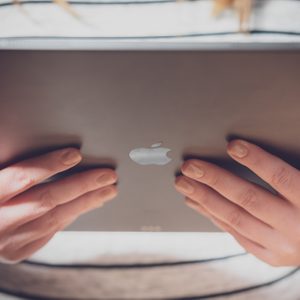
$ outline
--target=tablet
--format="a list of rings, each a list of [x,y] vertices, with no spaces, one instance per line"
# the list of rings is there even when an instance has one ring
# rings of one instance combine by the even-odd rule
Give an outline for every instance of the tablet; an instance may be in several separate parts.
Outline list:
[[[93,49],[60,47],[51,50],[43,49],[1,49],[0,54],[0,125],[1,138],[0,161],[2,167],[21,159],[61,147],[73,145],[81,147],[85,160],[73,172],[96,166],[110,166],[116,169],[119,175],[119,194],[117,198],[104,206],[79,218],[68,230],[133,231],[210,231],[217,230],[210,222],[184,205],[183,197],[174,190],[174,179],[183,161],[192,157],[206,159],[220,165],[244,178],[268,187],[251,172],[231,160],[226,153],[227,141],[236,137],[243,138],[258,144],[296,167],[300,167],[300,55],[299,48],[294,49],[293,45],[283,47],[267,46],[234,48],[230,47],[193,47],[178,47],[174,44],[151,47],[151,42],[138,48],[134,43],[130,46],[102,47],[101,43]]]

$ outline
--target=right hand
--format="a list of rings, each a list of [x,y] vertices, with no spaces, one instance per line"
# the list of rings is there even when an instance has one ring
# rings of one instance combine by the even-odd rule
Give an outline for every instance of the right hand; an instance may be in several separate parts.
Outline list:
[[[62,150],[54,151],[44,155],[21,162],[0,170],[0,261],[6,263],[16,263],[29,257],[48,242],[56,233],[66,227],[82,214],[101,206],[107,201],[115,197],[117,193],[114,183],[118,180],[116,173],[110,169],[94,169],[78,173],[56,181],[46,183],[42,182],[58,173],[71,168],[79,163],[82,158],[79,150],[72,148],[67,148]]]

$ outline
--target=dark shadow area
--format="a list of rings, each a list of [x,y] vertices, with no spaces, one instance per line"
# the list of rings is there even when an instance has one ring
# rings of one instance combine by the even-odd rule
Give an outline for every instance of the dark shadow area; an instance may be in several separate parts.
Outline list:
[[[227,155],[223,157],[219,157],[203,155],[199,155],[196,153],[201,153],[202,149],[197,149],[197,147],[193,147],[192,150],[187,149],[182,156],[182,160],[185,161],[192,159],[197,159],[206,161],[212,163],[229,171],[236,175],[260,186],[265,188],[273,193],[277,194],[272,187],[261,179],[253,172],[246,167],[238,163],[232,159]],[[264,142],[264,141],[234,134],[230,134],[225,138],[229,142],[236,139],[242,139],[250,142],[257,145],[266,151],[285,161],[294,167],[300,170],[300,154],[292,151],[288,151],[270,144]],[[175,173],[175,177],[182,175],[181,170],[177,169]]]
[[[265,150],[266,151],[282,159],[291,165],[298,169],[300,169],[300,153],[287,150],[283,150],[283,146],[282,148],[277,146],[275,146],[260,139],[256,139],[251,137],[244,136],[240,136],[235,134],[231,134],[227,135],[226,140],[229,142],[235,139],[243,139],[259,146]]]
[[[82,145],[82,141],[80,137],[76,135],[49,135],[47,136],[35,137],[34,140],[26,140],[26,144],[30,144],[32,146],[23,145],[21,147],[27,150],[22,151],[18,151],[17,153],[22,152],[14,156],[5,162],[0,164],[0,168],[4,168],[8,166],[19,162],[25,160],[29,159],[54,151],[69,147],[73,147],[81,150]],[[39,146],[33,147],[37,142]]]
[[[57,174],[49,179],[48,181],[52,181],[64,178],[65,177],[72,175],[76,173],[82,172],[98,168],[106,168],[114,170],[118,169],[117,168],[117,163],[113,159],[107,158],[101,157],[103,158],[99,158],[87,156],[83,158],[82,162],[78,165],[72,168],[61,173]]]
[[[33,147],[36,142],[39,146],[33,149],[26,150],[10,159],[4,163],[0,165],[0,168],[5,168],[16,163],[42,155],[46,154],[50,152],[70,147],[80,149],[82,148],[82,141],[80,137],[75,135],[52,135],[48,136],[40,137],[35,137],[35,141],[28,141],[29,144],[33,145],[31,148]],[[85,156],[83,152],[83,159],[81,163],[74,167],[70,169],[55,175],[47,180],[47,182],[57,180],[76,173],[86,171],[91,169],[100,168],[107,168],[115,170],[117,167],[117,162],[111,158],[105,157]],[[26,145],[23,145],[25,149],[26,149]]]

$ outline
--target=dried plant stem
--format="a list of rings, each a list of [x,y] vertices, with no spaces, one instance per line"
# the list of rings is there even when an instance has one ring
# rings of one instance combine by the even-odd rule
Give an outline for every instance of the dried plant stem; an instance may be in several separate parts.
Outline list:
[[[220,15],[226,8],[229,8],[233,6],[234,0],[215,0],[213,10],[213,15],[216,16]]]
[[[251,13],[252,5],[252,0],[215,0],[214,5],[213,11],[213,15],[216,16],[220,15],[225,9],[230,8],[234,9],[237,11],[239,18],[239,28],[240,32],[248,32],[249,30],[249,21]]]
[[[80,17],[79,15],[67,1],[68,0],[53,0],[54,4],[55,3],[65,10],[74,17],[79,19]],[[13,4],[18,6],[18,7],[22,8],[22,4],[20,0],[12,0]]]
[[[17,6],[24,15],[25,13],[28,17],[28,14],[25,10],[21,4],[22,4],[20,0],[12,0],[13,4]]]
[[[252,5],[252,0],[235,0],[235,1],[234,5],[239,15],[239,21],[240,31],[243,32],[248,32],[249,30],[249,21],[251,13]]]
[[[66,0],[54,0],[52,1],[61,7],[73,16],[73,17],[78,18],[79,18],[79,15],[73,8]],[[19,0],[14,0],[17,1]]]

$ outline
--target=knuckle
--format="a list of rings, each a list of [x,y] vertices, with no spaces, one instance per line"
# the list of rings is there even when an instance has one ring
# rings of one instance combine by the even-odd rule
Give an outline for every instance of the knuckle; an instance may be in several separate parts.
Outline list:
[[[271,178],[271,183],[275,186],[289,187],[291,182],[291,174],[287,169],[286,167],[279,167],[274,173]]]
[[[21,186],[25,188],[36,184],[36,182],[33,177],[30,176],[27,170],[23,167],[19,166],[19,167],[14,169],[13,172],[14,172],[13,176],[13,180]]]
[[[241,223],[241,212],[237,209],[235,209],[231,211],[228,215],[227,220],[229,224],[230,225],[234,227],[240,227]]]
[[[56,206],[55,201],[55,199],[53,195],[49,189],[42,191],[39,196],[39,207],[42,212],[47,211],[54,208]]]
[[[249,210],[256,210],[257,208],[257,194],[253,188],[249,188],[242,192],[239,196],[239,202],[240,206]]]

